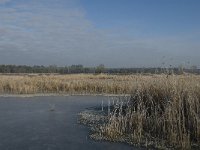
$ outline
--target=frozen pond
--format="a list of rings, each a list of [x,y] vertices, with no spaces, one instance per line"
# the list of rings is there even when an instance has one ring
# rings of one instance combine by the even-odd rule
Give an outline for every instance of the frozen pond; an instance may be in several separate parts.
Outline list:
[[[91,140],[88,135],[89,135],[89,128],[86,127],[77,123],[77,114],[87,108],[92,107],[100,106],[103,98],[105,102],[108,98],[107,97],[97,96],[55,96],[50,96],[48,97],[0,97],[0,150],[70,150],[74,150],[78,149],[85,150],[96,150],[100,149],[119,150],[123,149],[124,150],[134,149],[135,148],[125,144],[119,143],[102,142]],[[55,111],[51,111],[52,108]]]

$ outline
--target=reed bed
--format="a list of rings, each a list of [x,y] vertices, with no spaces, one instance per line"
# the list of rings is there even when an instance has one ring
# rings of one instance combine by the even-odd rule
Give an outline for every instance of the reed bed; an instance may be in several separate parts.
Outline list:
[[[125,97],[124,99],[129,99],[116,103],[115,108],[110,115],[108,123],[101,126],[99,134],[106,139],[113,141],[125,141],[132,144],[138,145],[142,145],[148,147],[164,148],[173,149],[190,149],[194,148],[199,149],[200,147],[200,80],[199,76],[189,75],[178,76],[172,75],[173,76],[161,75],[163,76],[144,77],[142,76],[138,78],[136,82],[130,97],[129,98]]]
[[[0,75],[0,94],[24,94],[53,93],[76,94],[120,94],[131,93],[131,90],[134,85],[129,82],[133,83],[137,80],[137,76],[126,76],[110,75],[102,74],[98,75],[88,74],[76,74],[74,75]]]

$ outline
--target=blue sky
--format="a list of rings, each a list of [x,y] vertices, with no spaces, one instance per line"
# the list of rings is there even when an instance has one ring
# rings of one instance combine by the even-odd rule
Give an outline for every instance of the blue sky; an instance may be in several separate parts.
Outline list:
[[[199,16],[200,18],[200,11],[199,7],[200,5],[200,1],[196,0],[123,0],[80,0],[82,3],[84,8],[86,9],[88,18],[92,20],[97,28],[125,28],[130,31],[134,31],[134,29],[137,29],[139,33],[138,34],[142,36],[165,36],[172,35],[193,33],[194,32],[199,31],[200,21]]]
[[[94,66],[102,63],[109,67],[154,67],[161,66],[164,62],[166,67],[171,65],[176,66],[183,65],[187,67],[194,65],[200,66],[200,10],[200,0],[0,0],[0,64],[15,64],[38,65],[50,65],[52,64],[61,65],[82,64],[86,66]]]

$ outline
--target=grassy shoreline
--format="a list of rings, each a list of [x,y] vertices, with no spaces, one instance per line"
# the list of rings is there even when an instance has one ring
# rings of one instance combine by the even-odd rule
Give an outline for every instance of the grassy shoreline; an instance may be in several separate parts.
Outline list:
[[[29,75],[0,75],[0,95],[8,94],[12,94],[16,95],[21,94],[47,94],[51,93],[58,94],[67,94],[71,95],[78,94],[84,94],[88,95],[97,94],[109,94],[116,95],[131,94],[137,87],[140,83],[144,83],[153,82],[169,78],[176,81],[185,80],[191,80],[191,79],[195,81],[200,82],[200,76],[196,75],[174,75],[170,76],[164,75],[144,75],[146,76],[140,75],[113,75],[101,74],[97,75],[89,74],[75,74],[73,75],[33,75],[35,76]]]
[[[130,93],[132,88],[132,84],[129,84],[129,81],[133,81],[134,76],[123,76],[107,75],[103,74],[99,75],[85,74],[79,74],[77,75],[40,75],[28,76],[30,75],[22,76],[9,76],[1,75],[0,78],[0,94],[31,94],[46,93],[71,94],[126,94]]]
[[[44,97],[48,96],[46,97],[51,96],[99,96],[112,97],[116,97],[127,96],[131,96],[128,94],[120,94],[122,95],[116,94],[67,94],[59,93],[61,94],[57,93],[40,93],[42,94],[36,93],[38,94],[0,94],[0,97],[43,97],[44,95]]]

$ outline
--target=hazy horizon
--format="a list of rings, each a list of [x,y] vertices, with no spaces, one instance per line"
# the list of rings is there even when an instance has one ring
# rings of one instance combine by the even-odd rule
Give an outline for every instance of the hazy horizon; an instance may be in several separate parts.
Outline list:
[[[200,22],[199,18],[200,10],[200,1],[196,0],[189,1],[187,0],[165,0],[167,1],[154,0],[150,1],[146,0],[87,0],[0,0],[0,64],[33,65],[54,65],[62,66],[76,64],[81,64],[85,66],[96,66],[103,63],[106,67],[156,67],[165,66],[165,67],[182,65],[188,67],[194,65],[200,67]]]

